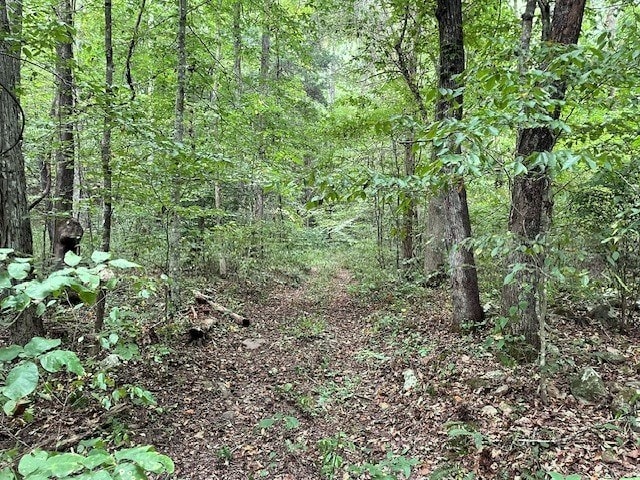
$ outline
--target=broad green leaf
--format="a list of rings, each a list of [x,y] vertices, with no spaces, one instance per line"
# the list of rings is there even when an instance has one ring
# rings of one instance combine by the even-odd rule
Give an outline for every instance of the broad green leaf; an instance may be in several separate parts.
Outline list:
[[[16,479],[15,475],[11,469],[7,468],[0,470],[0,480],[14,480]]]
[[[145,470],[155,473],[160,473],[166,470],[166,456],[161,455],[153,450],[151,446],[141,446],[128,449],[125,449],[115,453],[115,456],[118,461],[125,460],[133,461]]]
[[[23,352],[23,348],[17,345],[11,345],[11,346],[0,348],[0,362],[9,362],[17,358],[19,354]]]
[[[115,461],[111,455],[106,451],[102,449],[94,449],[81,461],[86,468],[91,470],[99,466],[104,465],[115,465]]]
[[[7,271],[10,277],[17,280],[23,280],[27,278],[28,274],[32,267],[27,263],[10,263],[7,267]]]
[[[12,415],[15,410],[17,406],[17,402],[13,400],[7,400],[3,406],[3,410],[6,415]]]
[[[3,395],[12,400],[18,400],[25,397],[33,392],[37,387],[39,376],[37,366],[32,362],[25,362],[18,365],[11,370],[7,376],[5,386],[2,390]]]
[[[47,351],[57,347],[61,344],[61,339],[47,339],[40,337],[34,337],[25,345],[24,350],[25,355],[31,357],[35,357]]]
[[[133,268],[137,268],[141,267],[140,265],[129,261],[124,259],[116,259],[108,262],[109,265],[115,267],[124,269]]]
[[[84,473],[70,477],[66,477],[61,480],[112,480],[113,478],[108,471],[104,470],[96,470],[98,471]]]
[[[97,291],[90,289],[78,284],[76,284],[71,286],[71,287],[78,295],[84,304],[88,305],[92,305],[96,303],[97,297]]]
[[[111,253],[109,252],[98,251],[94,251],[91,256],[91,260],[95,263],[103,263],[111,258]]]
[[[70,267],[74,267],[78,265],[82,259],[83,258],[77,255],[72,251],[68,251],[65,255],[64,259],[64,263]]]
[[[113,480],[148,480],[146,475],[141,467],[135,464],[131,463],[125,463],[123,464],[119,464],[115,469],[113,476]]]
[[[23,456],[20,461],[18,465],[18,471],[22,476],[26,476],[31,474],[42,468],[45,464],[48,457],[48,453],[44,451],[40,450],[35,450]]]
[[[0,248],[0,261],[5,261],[8,256],[9,255],[14,252],[14,249],[10,248]]]
[[[49,372],[58,372],[64,367],[66,367],[66,371],[81,376],[85,373],[84,369],[78,357],[74,352],[67,350],[56,350],[45,354],[40,357],[40,362],[43,368],[44,369]]]
[[[261,429],[265,429],[269,428],[274,425],[276,419],[274,418],[266,418],[262,420],[258,423],[258,427]]]
[[[97,289],[100,283],[100,276],[91,270],[84,267],[79,267],[76,272],[79,278],[88,288],[93,289]]]
[[[83,456],[75,453],[62,453],[60,454],[52,455],[47,460],[45,465],[46,473],[50,476],[61,478],[80,471],[84,469],[84,465],[82,464]]]
[[[12,285],[11,278],[7,271],[3,271],[1,272],[0,273],[0,289],[6,289],[11,287]]]

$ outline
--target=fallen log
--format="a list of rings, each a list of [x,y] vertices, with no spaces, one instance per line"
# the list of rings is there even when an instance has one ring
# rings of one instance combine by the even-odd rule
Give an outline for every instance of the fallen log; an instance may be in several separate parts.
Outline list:
[[[197,302],[206,304],[216,311],[221,313],[229,317],[233,320],[239,325],[245,327],[250,326],[250,320],[232,311],[226,307],[216,302],[209,296],[195,290],[194,295]]]

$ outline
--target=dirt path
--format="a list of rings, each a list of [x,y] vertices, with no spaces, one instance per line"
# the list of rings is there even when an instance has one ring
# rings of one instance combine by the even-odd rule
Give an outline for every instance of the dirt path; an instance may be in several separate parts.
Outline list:
[[[168,338],[172,350],[154,362],[149,350],[144,351],[146,362],[138,361],[118,368],[117,383],[141,385],[153,392],[158,402],[156,408],[128,407],[104,434],[130,431],[133,442],[153,445],[174,459],[177,470],[175,479],[188,480],[269,478],[283,480],[366,478],[398,480],[411,468],[411,479],[541,479],[544,471],[581,474],[583,479],[618,479],[640,474],[640,436],[632,413],[615,419],[608,405],[579,405],[568,392],[569,377],[580,367],[594,363],[594,352],[616,347],[627,356],[622,366],[599,361],[594,364],[612,389],[635,382],[640,388],[640,351],[638,338],[604,332],[599,325],[579,325],[552,316],[551,328],[558,333],[551,339],[558,349],[551,376],[552,402],[547,407],[539,402],[537,370],[533,366],[504,367],[481,345],[488,331],[476,338],[451,334],[447,327],[447,300],[440,291],[422,292],[419,297],[379,292],[374,303],[350,293],[357,285],[347,270],[339,270],[327,277],[325,272],[315,272],[299,287],[279,285],[263,297],[257,292],[237,297],[247,299],[240,312],[252,320],[252,326],[246,329],[221,319],[204,345],[188,345],[180,333]],[[52,421],[40,417],[4,442],[9,449],[16,440],[32,446],[51,433]],[[89,413],[70,409],[56,412],[52,403],[49,417],[65,420],[70,437]]]
[[[253,320],[252,327],[243,330],[224,322],[213,330],[211,341],[202,346],[177,349],[168,360],[137,376],[157,397],[163,412],[144,412],[131,425],[137,440],[152,443],[175,459],[180,479],[238,479],[265,478],[282,479],[359,478],[353,470],[346,476],[347,466],[359,465],[369,473],[360,478],[398,478],[413,463],[411,478],[457,478],[465,472],[474,472],[477,478],[533,478],[541,470],[588,474],[588,478],[615,478],[640,472],[635,461],[640,451],[633,442],[638,437],[614,420],[606,407],[584,406],[562,393],[549,407],[539,404],[534,367],[504,368],[473,339],[451,335],[446,328],[446,303],[437,292],[415,304],[396,299],[394,306],[355,301],[348,291],[353,281],[348,271],[340,270],[327,282],[310,281],[299,288],[279,287],[266,300],[246,305],[243,313]],[[552,383],[560,391],[567,391],[567,377],[560,372]],[[619,374],[611,366],[602,365],[605,377]],[[605,451],[612,452],[605,462]]]

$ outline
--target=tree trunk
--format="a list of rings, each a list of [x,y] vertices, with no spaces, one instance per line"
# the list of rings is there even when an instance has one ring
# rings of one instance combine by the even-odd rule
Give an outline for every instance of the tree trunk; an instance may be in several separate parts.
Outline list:
[[[112,38],[112,0],[104,0],[104,11],[105,33],[104,37],[105,53],[105,77],[104,96],[105,113],[103,120],[103,133],[101,145],[101,157],[103,181],[103,205],[101,250],[107,253],[110,249],[112,212],[112,171],[111,164],[112,150],[111,146],[113,93],[113,74],[114,70]],[[106,307],[106,291],[101,288],[99,294],[96,309],[96,315],[94,329],[96,333],[102,331]]]
[[[414,227],[417,217],[417,208],[415,199],[412,192],[408,192],[404,194],[408,197],[402,212],[401,242],[402,265],[405,270],[411,270],[413,267],[414,251]],[[408,136],[404,145],[405,149],[404,156],[404,175],[408,177],[415,175],[415,157],[414,144],[415,138],[413,132]]]
[[[74,165],[75,157],[74,132],[75,127],[73,118],[74,108],[73,83],[73,40],[72,36],[73,22],[73,12],[70,0],[60,0],[56,12],[59,22],[66,26],[65,39],[56,43],[56,87],[57,91],[56,114],[58,137],[58,145],[55,156],[56,166],[56,183],[54,205],[55,217],[52,242],[54,249],[61,243],[58,233],[63,227],[64,222],[72,215],[75,171]]]
[[[457,331],[464,324],[479,322],[485,316],[480,304],[478,282],[473,251],[468,241],[471,237],[471,229],[464,180],[460,177],[456,178],[453,172],[444,172],[450,174],[448,184],[443,193],[445,225],[445,241],[448,252],[451,278],[453,315],[452,325]],[[460,88],[459,80],[453,77],[463,72],[465,59],[463,37],[461,0],[438,0],[436,15],[438,23],[440,45],[439,90],[446,89],[456,90]],[[436,120],[445,120],[449,118],[462,119],[463,96],[460,94],[452,99],[442,97],[438,100],[436,108]],[[460,147],[450,142],[450,151],[457,154],[461,153]]]
[[[233,26],[233,39],[234,61],[234,73],[238,87],[238,93],[240,93],[242,82],[242,73],[241,64],[242,54],[242,33],[241,28],[242,8],[242,4],[240,0],[238,0],[234,3]]]
[[[21,148],[22,144],[22,134],[25,120],[18,94],[20,82],[21,65],[19,59],[20,46],[19,39],[22,33],[22,1],[2,0],[0,4],[0,248],[12,248],[22,255],[27,256],[33,254],[32,233],[28,212],[24,160]],[[33,309],[26,309],[11,326],[11,338],[14,343],[23,344],[34,336],[43,334],[42,320],[34,314]]]
[[[445,264],[445,250],[444,246],[445,226],[444,197],[439,193],[430,195],[427,206],[426,213],[424,252],[424,266],[425,274],[432,280],[439,280],[442,276],[443,269]],[[424,99],[417,78],[417,68],[416,47],[408,36],[409,31],[420,32],[420,26],[416,24],[415,29],[409,29],[409,19],[417,17],[409,5],[404,12],[402,28],[399,39],[394,46],[396,54],[396,64],[413,98],[423,123],[427,125],[429,117]]]
[[[544,244],[550,222],[552,210],[550,173],[546,167],[531,167],[527,172],[514,179],[509,220],[509,230],[513,235],[514,243],[508,258],[509,269],[519,268],[514,280],[503,288],[503,311],[511,317],[510,330],[512,335],[523,336],[526,343],[530,348],[530,352],[523,352],[523,358],[531,360],[540,349],[540,317],[546,303],[543,272],[544,260],[544,248],[531,248],[535,243]],[[580,33],[585,4],[585,0],[558,0],[555,6],[550,35],[550,42],[562,44],[576,44]],[[516,156],[524,160],[536,152],[547,152],[552,150],[556,141],[556,134],[548,127],[525,128],[519,132],[516,147]],[[565,96],[566,84],[561,80],[554,83],[554,98],[561,99]],[[559,118],[560,110],[556,109],[553,115],[555,119]]]
[[[179,175],[174,178],[172,193],[172,205],[169,224],[169,254],[168,269],[172,282],[170,290],[170,310],[173,314],[178,307],[180,290],[179,286],[180,268],[181,217],[178,210],[181,200],[181,182]],[[178,0],[179,12],[178,37],[177,82],[175,108],[174,141],[181,146],[184,140],[184,123],[186,76],[186,44],[185,46],[187,14],[188,9],[187,0]]]

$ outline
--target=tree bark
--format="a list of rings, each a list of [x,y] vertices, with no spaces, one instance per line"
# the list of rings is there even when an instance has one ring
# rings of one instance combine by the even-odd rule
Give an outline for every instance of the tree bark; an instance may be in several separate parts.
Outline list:
[[[509,220],[509,231],[513,234],[514,244],[508,258],[509,269],[514,269],[518,264],[521,268],[515,276],[514,281],[503,287],[503,312],[511,317],[510,333],[515,336],[522,336],[531,351],[523,352],[523,358],[531,360],[540,349],[540,337],[539,330],[542,312],[546,303],[543,271],[544,265],[544,248],[531,248],[537,243],[544,244],[550,222],[552,210],[550,173],[546,167],[530,167],[527,172],[514,179]],[[549,41],[558,44],[576,44],[579,38],[586,0],[558,0],[555,5]],[[526,163],[526,159],[536,152],[550,152],[556,143],[556,133],[548,127],[525,128],[519,132],[516,147],[516,155]],[[566,84],[561,80],[553,83],[554,99],[564,99]],[[560,111],[558,107],[552,116],[559,119]]]
[[[402,265],[405,270],[411,270],[414,257],[414,227],[417,217],[417,208],[416,201],[411,191],[404,194],[408,197],[403,209],[402,216],[401,241]],[[412,131],[408,136],[404,145],[404,175],[408,177],[415,175],[415,167],[416,163],[415,158],[414,144],[415,138]]]
[[[170,312],[175,312],[179,303],[180,285],[179,286],[180,266],[181,218],[178,210],[181,200],[181,184],[180,177],[176,176],[173,183],[172,196],[172,206],[170,215],[169,234],[169,250],[168,269],[172,282],[170,290]],[[178,0],[179,13],[178,32],[177,82],[175,108],[174,141],[179,145],[183,144],[185,126],[184,122],[186,79],[186,29],[188,6],[187,0]]]
[[[427,203],[424,250],[424,270],[426,275],[433,279],[441,279],[445,261],[445,222],[444,199],[441,193],[430,195]],[[396,64],[413,98],[423,123],[427,124],[429,116],[427,110],[427,106],[422,95],[418,79],[417,62],[414,42],[407,36],[410,30],[419,31],[419,26],[414,29],[409,29],[409,19],[416,16],[409,5],[407,5],[402,21],[402,27],[399,38],[394,47],[396,54]]]
[[[25,171],[22,150],[22,134],[25,120],[18,93],[21,79],[20,44],[19,39],[22,33],[22,1],[0,0],[0,248],[12,248],[20,255],[27,256],[33,254],[32,232],[28,212]],[[34,336],[43,334],[42,320],[34,314],[33,309],[26,309],[11,326],[11,338],[14,343],[23,344]]]
[[[479,298],[479,289],[473,251],[468,241],[471,237],[471,228],[465,187],[463,178],[455,176],[453,172],[449,172],[449,181],[443,193],[445,220],[445,241],[448,252],[451,280],[453,313],[452,324],[454,329],[459,330],[463,324],[472,324],[481,321],[484,315]],[[455,76],[463,72],[465,60],[463,37],[462,10],[461,0],[438,0],[436,14],[438,23],[440,46],[439,89],[458,90],[461,85]],[[451,99],[442,95],[438,100],[436,108],[436,120],[445,120],[449,118],[460,120],[462,116],[463,98],[461,93]],[[450,152],[461,154],[461,148],[450,141]]]
[[[242,86],[242,61],[241,63],[242,55],[242,33],[241,29],[242,7],[242,2],[238,0],[234,3],[233,26],[233,40],[234,62],[234,75],[235,75],[239,94]]]
[[[58,145],[55,156],[56,166],[56,183],[54,205],[55,218],[52,243],[54,247],[61,242],[57,233],[61,230],[63,223],[71,216],[73,208],[74,179],[75,169],[74,120],[73,69],[73,40],[72,36],[73,22],[73,12],[70,0],[60,0],[56,12],[59,22],[67,27],[65,38],[56,43],[56,87],[57,91],[56,114],[58,137]]]
[[[105,67],[104,104],[103,133],[101,145],[101,158],[103,181],[103,204],[102,227],[102,238],[101,247],[104,252],[110,252],[112,212],[112,169],[111,165],[112,151],[111,147],[113,104],[113,74],[114,70],[112,36],[112,0],[104,0],[104,15],[105,33],[104,37],[105,55]],[[106,290],[101,288],[97,299],[94,329],[96,333],[101,331],[103,327],[106,307]]]

